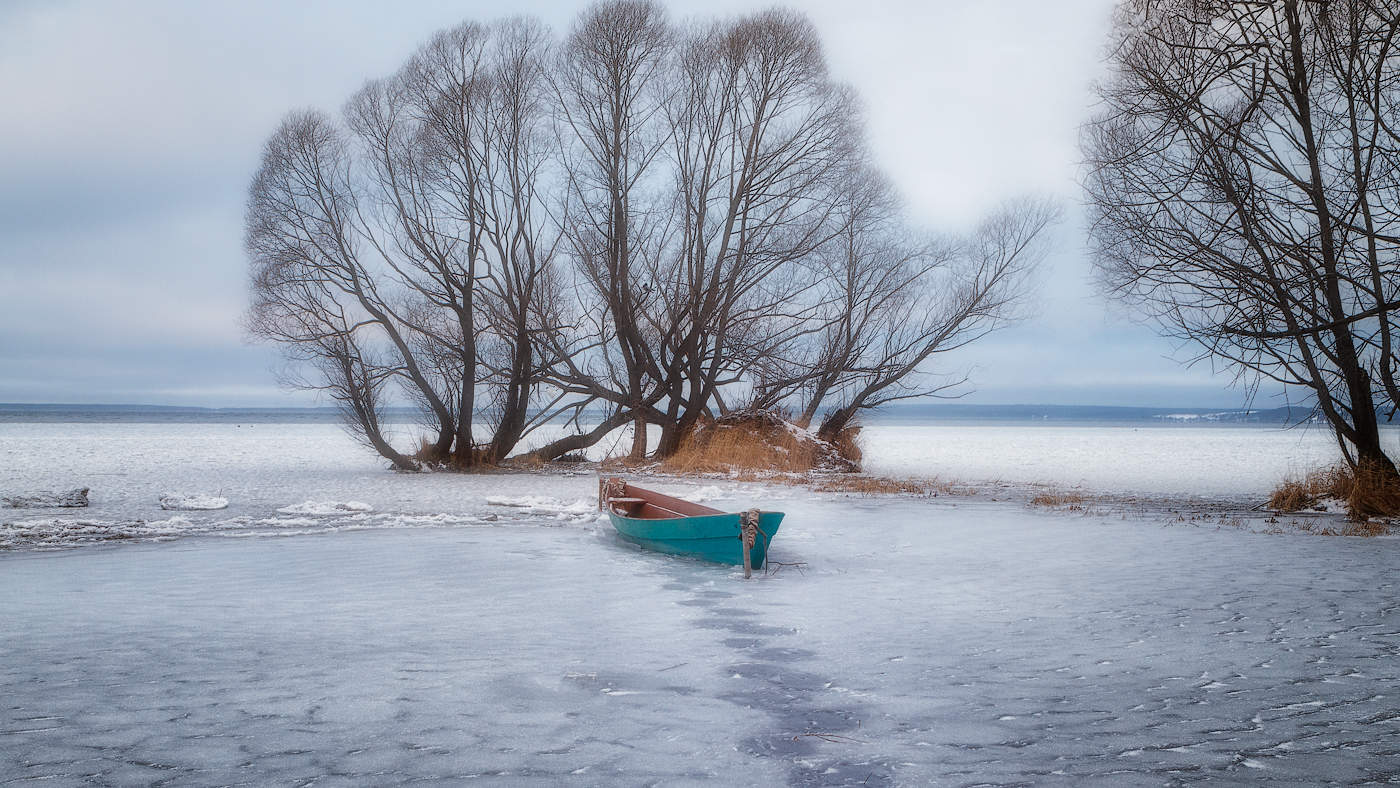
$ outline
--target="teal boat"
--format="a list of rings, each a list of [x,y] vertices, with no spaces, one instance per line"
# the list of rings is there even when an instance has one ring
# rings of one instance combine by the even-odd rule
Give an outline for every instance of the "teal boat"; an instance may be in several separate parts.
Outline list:
[[[644,548],[664,553],[691,556],[719,563],[763,567],[767,558],[767,549],[784,516],[782,512],[752,510],[742,513],[730,513],[635,486],[617,479],[600,481],[600,505],[606,508],[613,526],[621,537]],[[746,551],[744,537],[747,525],[752,543]]]

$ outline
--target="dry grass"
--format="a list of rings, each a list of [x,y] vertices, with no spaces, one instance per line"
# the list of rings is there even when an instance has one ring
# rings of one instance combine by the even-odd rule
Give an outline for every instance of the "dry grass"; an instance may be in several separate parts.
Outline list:
[[[532,452],[528,452],[507,459],[501,463],[502,466],[515,469],[528,470],[538,470],[550,465],[538,455]]]
[[[1268,508],[1281,512],[1295,512],[1316,507],[1322,499],[1329,498],[1344,501],[1355,532],[1340,535],[1377,535],[1364,527],[1372,517],[1392,517],[1400,515],[1400,479],[1387,471],[1370,464],[1363,464],[1355,469],[1337,467],[1311,472],[1302,479],[1287,479],[1275,489],[1268,502]],[[1379,533],[1384,533],[1387,527],[1382,525]]]
[[[839,492],[866,495],[899,494],[935,495],[939,492],[938,485],[915,481],[863,476],[837,476],[813,480],[812,489],[818,492]]]
[[[434,450],[436,444],[426,436],[420,438],[418,450],[412,455],[415,459],[426,462],[434,462],[440,459]]]
[[[719,425],[702,430],[685,440],[674,455],[666,459],[664,465],[667,470],[680,473],[722,472],[737,469],[768,470],[782,472],[803,472],[812,469],[817,458],[813,445],[801,443],[791,432],[757,428],[746,425]]]
[[[845,428],[838,433],[832,443],[839,455],[859,467],[864,455],[859,443],[861,429],[860,425],[852,425]]]
[[[1070,510],[1082,509],[1087,500],[1083,494],[1068,492],[1042,492],[1033,497],[1030,501],[1030,505],[1057,508],[1064,508]]]
[[[751,472],[768,474],[803,473],[843,463],[853,469],[858,466],[859,449],[856,444],[859,428],[849,428],[841,433],[834,447],[797,432],[776,415],[761,413],[723,419],[704,426],[683,440],[677,451],[662,463],[664,471],[678,474]],[[854,452],[854,460],[848,453]]]
[[[1370,464],[1361,464],[1351,475],[1351,482],[1345,498],[1350,516],[1357,521],[1363,521],[1371,517],[1389,517],[1400,515],[1400,479],[1392,473]]]
[[[1314,507],[1322,498],[1332,498],[1345,499],[1350,485],[1350,474],[1338,467],[1311,472],[1301,479],[1289,479],[1280,484],[1272,493],[1267,505],[1269,509],[1281,512],[1295,512]]]
[[[1385,535],[1391,532],[1392,526],[1387,521],[1377,520],[1356,521],[1352,520],[1341,522],[1316,521],[1306,518],[1302,520],[1294,519],[1288,523],[1274,526],[1268,533],[1294,533],[1298,532],[1322,536],[1373,537]]]
[[[1273,491],[1267,503],[1267,508],[1280,512],[1294,512],[1313,507],[1322,496],[1311,491],[1315,488],[1305,480],[1290,479],[1283,482]]]

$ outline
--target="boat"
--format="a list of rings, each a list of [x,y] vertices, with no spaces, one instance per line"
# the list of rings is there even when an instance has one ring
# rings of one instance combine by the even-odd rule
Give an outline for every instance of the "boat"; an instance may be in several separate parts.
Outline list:
[[[672,554],[696,557],[713,562],[745,565],[746,577],[751,567],[763,567],[767,559],[767,549],[783,518],[785,513],[752,509],[742,513],[728,512],[638,487],[619,479],[600,480],[599,507],[606,508],[613,526],[622,538],[646,549]]]

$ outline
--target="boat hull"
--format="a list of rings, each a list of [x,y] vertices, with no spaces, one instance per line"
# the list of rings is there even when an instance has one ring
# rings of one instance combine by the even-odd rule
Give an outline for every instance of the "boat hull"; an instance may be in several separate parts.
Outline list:
[[[698,558],[708,561],[727,564],[743,564],[743,554],[740,536],[740,513],[724,513],[702,516],[650,519],[628,517],[609,510],[610,519],[620,537],[649,550]],[[750,562],[753,567],[763,567],[768,546],[778,530],[784,515],[780,512],[763,512],[760,517],[758,534],[750,551]]]

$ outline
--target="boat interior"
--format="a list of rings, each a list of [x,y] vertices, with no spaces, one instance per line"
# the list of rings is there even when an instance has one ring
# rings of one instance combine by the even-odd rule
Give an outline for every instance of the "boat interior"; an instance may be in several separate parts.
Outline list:
[[[626,484],[623,495],[607,498],[608,506],[618,515],[636,519],[669,519],[724,514],[722,510],[628,485]]]

